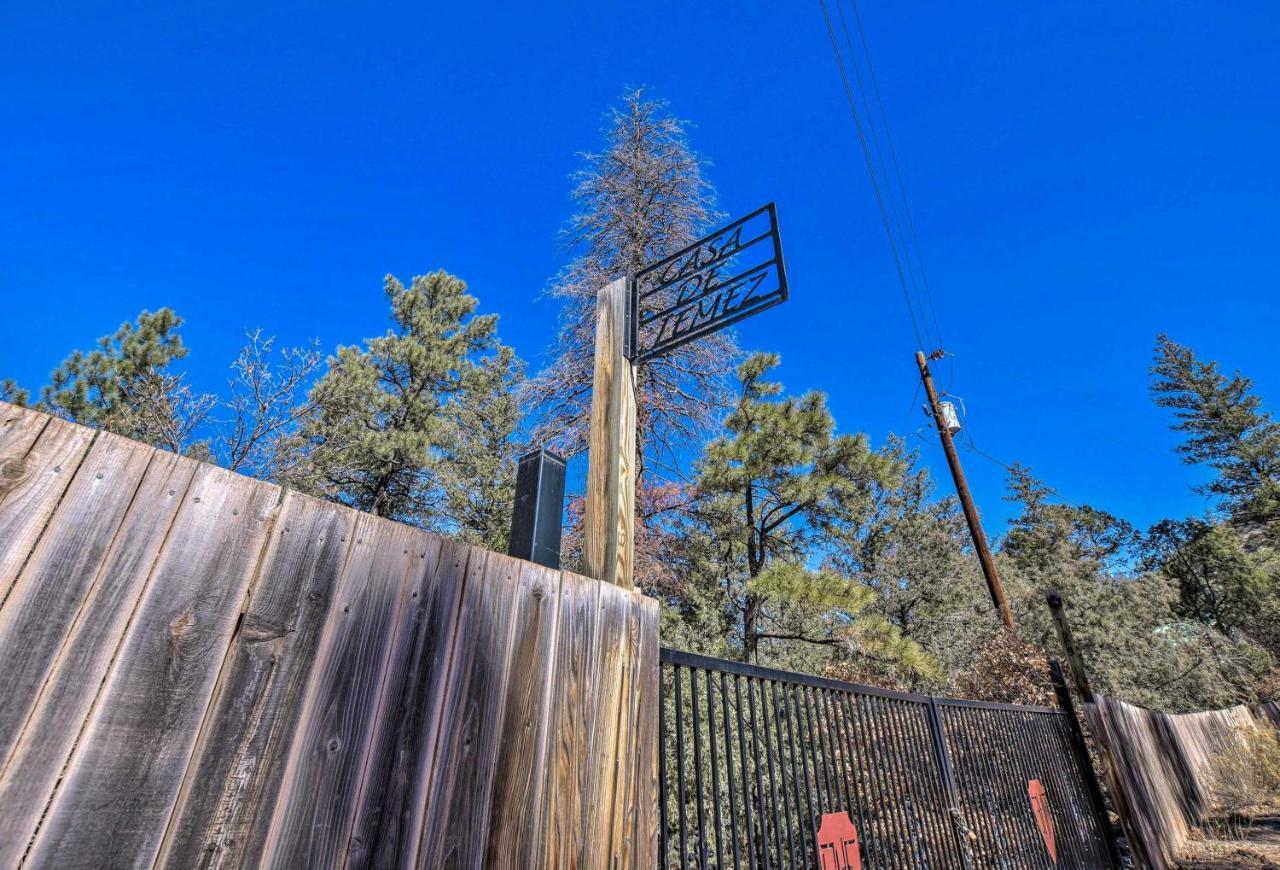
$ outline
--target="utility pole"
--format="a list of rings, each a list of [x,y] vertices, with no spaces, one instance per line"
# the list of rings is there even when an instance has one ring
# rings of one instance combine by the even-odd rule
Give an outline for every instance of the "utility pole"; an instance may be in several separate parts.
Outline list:
[[[1013,631],[1014,622],[998,571],[984,533],[954,445],[951,433],[945,422],[937,393],[932,380],[925,353],[918,351],[916,357],[921,377],[943,448],[991,597],[1006,627]]]

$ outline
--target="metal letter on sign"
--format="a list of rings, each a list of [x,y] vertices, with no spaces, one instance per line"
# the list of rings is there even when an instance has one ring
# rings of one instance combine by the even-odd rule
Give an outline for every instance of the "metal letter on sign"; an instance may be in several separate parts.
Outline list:
[[[1028,780],[1028,794],[1035,819],[1053,863],[1057,865],[1056,838],[1052,818],[1045,789],[1038,779]]]
[[[862,870],[857,831],[847,812],[823,814],[817,836],[817,843],[821,862],[820,870]]]
[[[774,204],[769,204],[638,272],[631,283],[627,338],[627,356],[638,365],[788,299],[788,289]]]

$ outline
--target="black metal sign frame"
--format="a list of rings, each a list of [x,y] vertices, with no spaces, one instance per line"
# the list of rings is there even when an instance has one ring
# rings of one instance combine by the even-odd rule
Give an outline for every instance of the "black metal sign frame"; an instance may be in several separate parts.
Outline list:
[[[625,354],[637,365],[668,353],[688,343],[788,300],[788,289],[775,206],[772,202],[638,272],[630,281]],[[769,258],[728,277],[721,274],[738,257],[761,245],[768,245]],[[762,215],[767,216],[768,228],[743,241],[743,232]],[[660,310],[644,310],[645,301],[674,294],[675,299]],[[657,338],[649,340],[641,331],[657,321]]]

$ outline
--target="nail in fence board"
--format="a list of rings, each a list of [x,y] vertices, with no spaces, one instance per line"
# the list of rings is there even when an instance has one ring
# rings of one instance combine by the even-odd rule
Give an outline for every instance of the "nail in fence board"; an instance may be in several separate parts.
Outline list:
[[[286,497],[247,608],[234,639],[197,748],[187,769],[186,779],[158,866],[189,867],[192,854],[201,856],[202,867],[239,867],[243,858],[260,850],[270,812],[254,829],[260,808],[274,805],[306,684],[338,576],[346,560],[358,514],[347,508],[290,493]]]
[[[127,630],[122,647],[31,850],[30,865],[36,867],[99,867],[151,863],[158,849],[194,743],[272,519],[279,489],[205,465],[198,471],[161,552],[145,594]]]
[[[57,659],[52,663],[33,709],[29,712],[12,755],[5,761],[0,780],[0,849],[0,866],[12,866],[29,843],[121,642],[120,638],[132,613],[163,541],[198,466],[170,454],[156,452],[80,612],[65,627],[67,632]]]

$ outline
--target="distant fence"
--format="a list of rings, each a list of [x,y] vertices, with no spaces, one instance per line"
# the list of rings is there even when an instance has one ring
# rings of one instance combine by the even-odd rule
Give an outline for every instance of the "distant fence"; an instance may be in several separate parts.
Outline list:
[[[656,824],[658,654],[656,602],[613,586],[494,554],[36,413],[0,405],[0,867],[399,867],[653,866]]]
[[[662,649],[663,678],[659,868],[697,868],[1077,868],[1089,870],[1114,866],[1110,831],[1083,745],[1067,713],[1054,708],[962,701],[885,690]],[[819,848],[826,815],[847,812],[857,840]]]
[[[1238,729],[1255,725],[1269,727],[1280,723],[1280,705],[1238,706],[1222,710],[1184,714],[1165,714],[1096,695],[1096,703],[1084,707],[1091,731],[1109,756],[1113,791],[1130,828],[1131,848],[1140,865],[1160,870],[1174,866],[1193,829],[1205,822],[1211,809],[1211,795],[1204,775],[1212,758],[1240,739]]]

